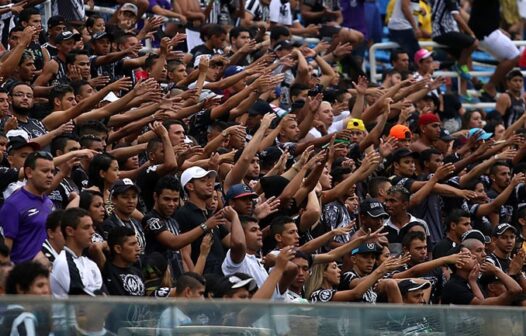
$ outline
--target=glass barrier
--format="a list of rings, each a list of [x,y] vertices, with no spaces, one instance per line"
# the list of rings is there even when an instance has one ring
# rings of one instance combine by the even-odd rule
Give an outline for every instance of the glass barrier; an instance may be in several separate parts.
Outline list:
[[[120,336],[216,335],[275,336],[287,335],[300,336],[321,335],[325,336],[348,335],[384,336],[401,335],[525,335],[524,310],[519,308],[451,306],[381,305],[351,304],[284,304],[248,301],[180,301],[173,299],[147,299],[133,300],[122,298],[109,297],[92,299],[88,298],[73,298],[64,301],[12,296],[0,299],[0,316],[3,328],[10,323],[19,323],[25,319],[36,324],[37,335],[48,335],[51,330],[55,336],[70,335],[113,335],[100,332],[106,330]],[[0,329],[0,335],[10,335],[6,329]]]

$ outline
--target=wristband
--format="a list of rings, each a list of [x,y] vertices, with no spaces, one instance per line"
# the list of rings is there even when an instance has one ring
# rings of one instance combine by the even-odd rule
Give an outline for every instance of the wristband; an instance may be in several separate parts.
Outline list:
[[[208,233],[209,231],[208,227],[206,223],[207,222],[204,222],[200,224],[200,228],[202,229],[204,233]]]

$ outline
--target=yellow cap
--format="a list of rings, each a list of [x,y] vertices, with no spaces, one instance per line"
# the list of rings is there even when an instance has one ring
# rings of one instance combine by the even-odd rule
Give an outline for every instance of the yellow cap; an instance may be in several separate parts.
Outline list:
[[[366,129],[362,120],[357,118],[353,118],[349,120],[347,124],[347,129],[357,129],[364,132],[366,131]]]

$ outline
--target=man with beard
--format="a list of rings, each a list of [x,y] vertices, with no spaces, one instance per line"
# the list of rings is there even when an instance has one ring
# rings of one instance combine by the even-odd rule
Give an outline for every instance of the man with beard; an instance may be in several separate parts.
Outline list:
[[[0,218],[2,218],[2,227],[5,238],[5,244],[9,247],[11,259],[14,263],[19,263],[33,259],[39,255],[45,258],[41,251],[42,245],[46,238],[46,219],[53,209],[53,203],[46,195],[46,193],[52,185],[54,168],[52,154],[40,151],[31,153],[24,162],[24,173],[27,179],[26,185],[6,200],[3,206],[0,210]]]
[[[205,230],[198,226],[182,234],[179,224],[173,216],[179,205],[180,195],[180,184],[174,176],[167,175],[159,179],[155,187],[153,195],[154,205],[152,210],[146,214],[142,222],[145,232],[147,244],[146,254],[148,255],[156,251],[164,255],[168,261],[171,267],[171,273],[174,279],[183,274],[185,269],[192,269],[193,263],[189,258],[183,259],[183,255],[182,250],[190,250],[189,244],[203,236]],[[214,229],[214,225],[219,222],[210,219],[205,222],[207,230]]]
[[[207,212],[206,203],[212,196],[214,190],[215,178],[218,174],[214,171],[207,171],[200,167],[195,166],[185,170],[181,176],[181,184],[183,189],[187,195],[187,201],[185,205],[177,210],[175,214],[176,221],[180,224],[180,228],[183,233],[190,231],[197,227],[201,228],[204,233],[212,233],[214,242],[205,263],[204,273],[213,273],[222,275],[221,264],[225,256],[225,251],[223,244],[229,247],[230,237],[228,231],[222,224],[226,223],[225,217],[222,211],[220,211],[210,217]],[[183,249],[184,258],[190,258],[195,265],[199,256],[202,237],[192,242],[191,253]]]
[[[421,114],[418,121],[419,131],[420,136],[418,140],[412,143],[411,150],[418,153],[422,151],[431,147],[435,141],[439,139],[440,135],[441,125],[440,120],[438,116],[432,113]]]
[[[33,109],[33,89],[27,84],[20,82],[14,84],[11,88],[10,95],[13,115],[17,121],[17,128],[26,132],[30,140],[37,143],[42,147],[49,145],[54,138],[64,133],[67,133],[73,130],[73,125],[69,123],[64,124],[48,132],[44,125],[38,120],[29,116]],[[3,127],[9,118],[5,118],[2,123]]]

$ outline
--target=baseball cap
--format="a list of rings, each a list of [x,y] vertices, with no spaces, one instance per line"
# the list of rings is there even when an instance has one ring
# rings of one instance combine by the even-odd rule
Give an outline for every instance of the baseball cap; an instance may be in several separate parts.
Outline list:
[[[493,133],[487,132],[484,130],[480,128],[471,128],[468,133],[468,138],[469,138],[475,134],[475,133],[480,132],[478,136],[478,140],[487,140],[493,136]]]
[[[21,135],[19,135],[15,136],[7,137],[9,141],[7,147],[7,153],[10,153],[11,151],[19,149],[28,146],[35,150],[35,151],[40,149],[40,145],[37,143],[33,142],[29,142],[25,137]]]
[[[292,49],[293,45],[289,40],[285,40],[277,42],[273,49],[273,51],[278,51],[284,49]]]
[[[379,200],[372,198],[363,201],[360,205],[360,213],[365,213],[370,217],[376,218],[381,217],[388,218],[389,216],[385,211],[383,206],[381,202]]]
[[[222,95],[216,94],[216,93],[208,89],[203,89],[200,94],[199,99],[200,102],[204,101],[208,99],[221,98],[224,96]]]
[[[476,239],[480,241],[485,244],[487,244],[491,242],[491,238],[488,236],[484,235],[481,231],[473,229],[462,234],[461,239],[462,242],[468,239]]]
[[[135,15],[137,16],[138,14],[138,10],[137,6],[131,3],[126,3],[121,6],[120,11],[126,11],[131,12]]]
[[[261,115],[263,115],[267,113],[273,112],[273,110],[269,103],[265,101],[258,99],[252,105],[248,110],[248,114],[252,116]]]
[[[522,73],[520,69],[512,69],[506,76],[507,80],[510,80],[515,77],[519,77],[523,78],[523,77]]]
[[[418,283],[411,279],[407,279],[400,281],[398,284],[401,294],[404,295],[408,293],[409,292],[430,288],[431,285],[429,281],[421,282],[423,283]]]
[[[250,292],[254,291],[257,287],[256,281],[250,276],[244,273],[239,273],[239,272],[224,277],[218,284],[215,290],[214,296],[217,298],[220,298],[229,293],[230,291],[241,288],[246,288]]]
[[[232,186],[231,186],[229,190],[227,192],[224,198],[228,201],[234,199],[245,197],[257,198],[258,196],[250,187],[244,184],[236,184]]]
[[[392,154],[392,160],[395,162],[399,161],[402,158],[410,156],[416,159],[418,158],[418,153],[412,151],[407,148],[403,147],[396,149]]]
[[[56,36],[55,41],[57,43],[58,43],[69,40],[74,39],[75,41],[79,41],[81,39],[81,35],[78,33],[74,33],[70,31],[64,31],[62,32]]]
[[[419,116],[418,125],[420,126],[424,126],[432,123],[439,122],[440,122],[440,118],[436,114],[432,113],[426,113]]]
[[[235,65],[233,66],[228,66],[225,70],[223,76],[225,78],[232,76],[243,71],[244,69],[244,67]]]
[[[97,32],[91,36],[93,41],[101,39],[105,37],[110,38],[110,36],[108,32],[105,31],[101,32]]]
[[[181,178],[181,184],[183,188],[185,187],[187,183],[191,181],[193,179],[198,179],[206,176],[210,174],[212,174],[214,177],[217,176],[217,172],[213,170],[208,170],[208,171],[200,167],[196,166],[187,169],[182,173]]]
[[[381,253],[381,252],[380,248],[379,250],[376,244],[372,243],[368,243],[366,244],[362,244],[356,248],[351,251],[351,255],[363,254],[370,253],[377,253],[375,254]]]
[[[415,64],[419,64],[420,61],[427,58],[432,56],[432,52],[426,49],[421,49],[417,51],[414,56],[414,60]]]
[[[439,138],[443,141],[450,141],[454,140],[450,133],[447,129],[442,128],[440,132],[440,134]]]
[[[412,137],[412,133],[408,127],[404,125],[398,124],[397,124],[392,127],[391,128],[389,132],[389,136],[396,138],[398,140],[410,140]]]
[[[128,178],[127,178],[116,180],[111,190],[112,195],[115,195],[123,193],[130,189],[135,189],[139,194],[140,190],[137,185],[136,186],[132,180]]]
[[[263,176],[260,180],[261,187],[267,199],[274,196],[277,197],[281,194],[287,185],[288,185],[289,181],[288,179],[279,175],[273,176]]]
[[[357,129],[361,131],[366,131],[366,129],[362,120],[357,118],[351,118],[348,122],[346,128],[350,130],[351,129]]]
[[[280,158],[283,153],[283,152],[279,147],[275,146],[270,146],[265,149],[259,153],[260,163],[260,165],[265,167],[272,164],[272,165],[276,163]]]
[[[55,15],[57,16],[51,16],[48,20],[47,22],[48,28],[52,28],[59,25],[65,25],[66,21],[64,17],[59,15]]]
[[[506,223],[502,223],[495,227],[492,232],[492,236],[499,236],[505,233],[505,231],[510,230],[512,230],[514,234],[517,234],[517,229],[510,224]]]
[[[116,101],[120,98],[118,97],[117,97],[113,91],[110,91],[101,101],[101,102],[106,101],[111,103]]]

